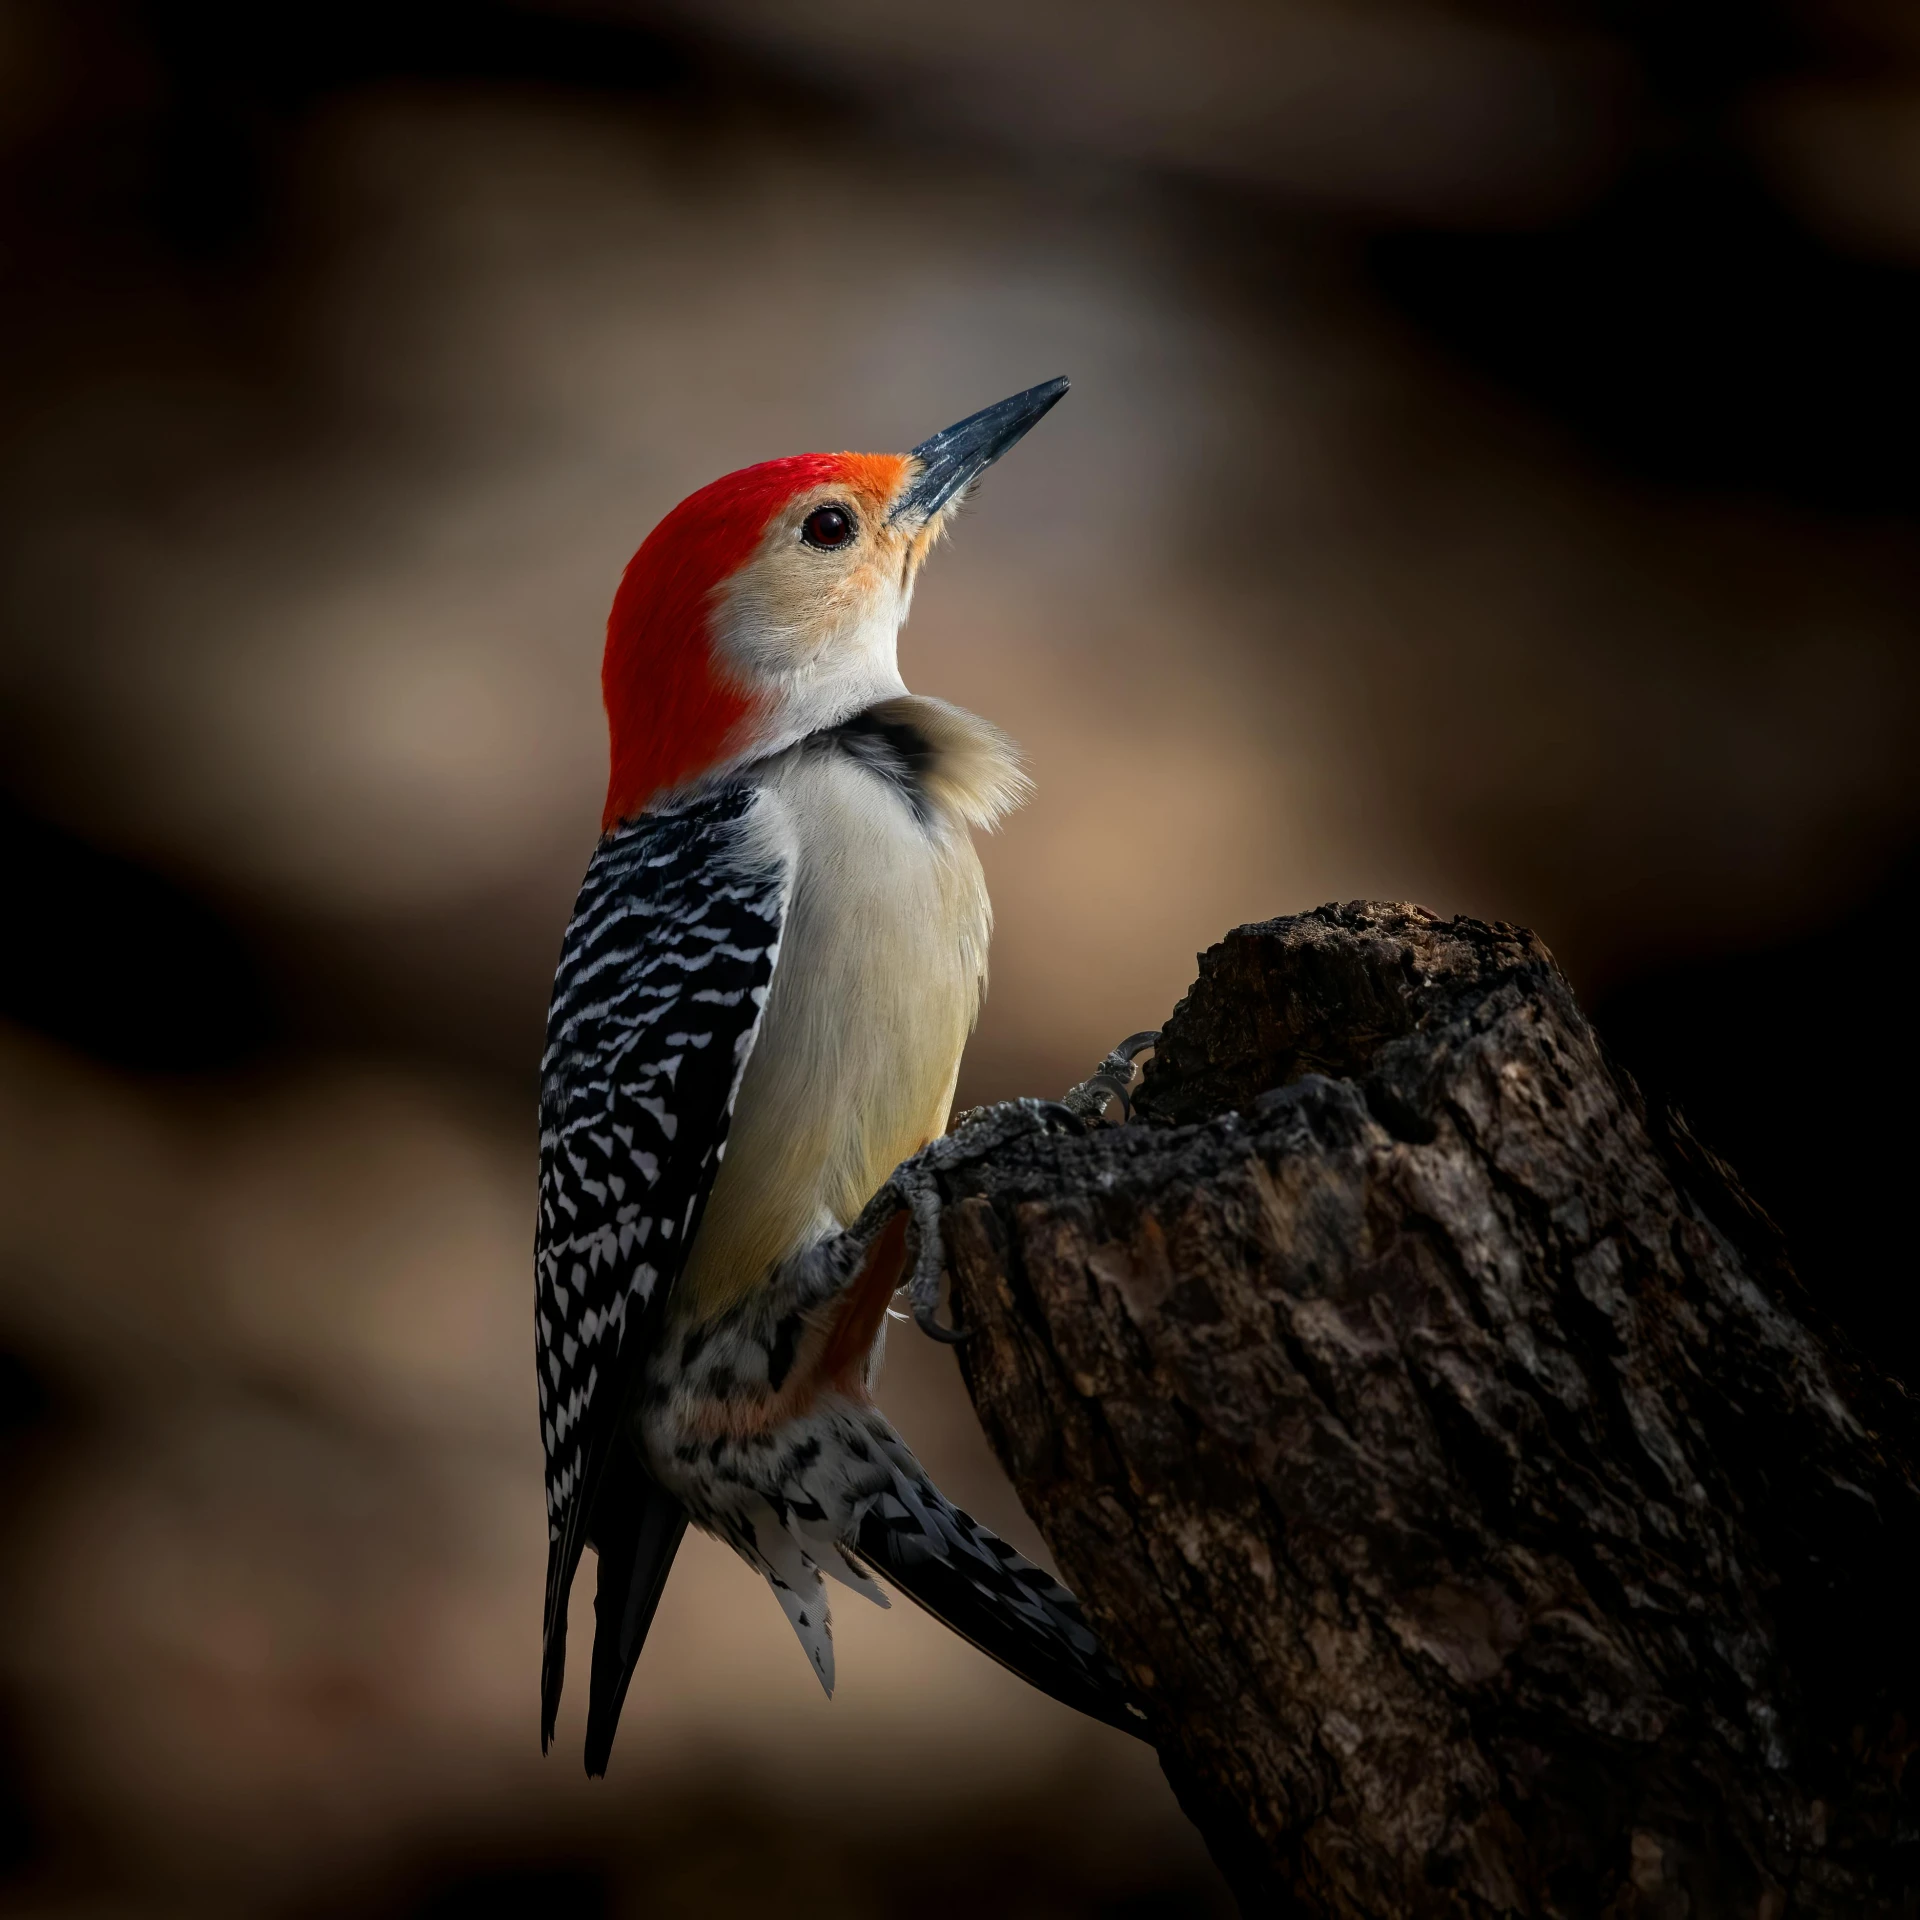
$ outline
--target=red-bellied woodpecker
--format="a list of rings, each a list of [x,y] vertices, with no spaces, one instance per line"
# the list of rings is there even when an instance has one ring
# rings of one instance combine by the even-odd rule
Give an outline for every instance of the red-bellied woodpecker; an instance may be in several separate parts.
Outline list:
[[[942,1266],[934,1168],[1024,1128],[1086,1125],[1128,1080],[1138,1035],[1063,1103],[1015,1102],[944,1135],[962,1050],[983,993],[991,910],[969,835],[1023,800],[1028,784],[1009,741],[974,715],[906,691],[895,654],[918,568],[969,485],[1067,391],[1060,378],[984,410],[902,455],[816,454],[771,461],[712,482],[668,513],[630,562],[611,610],[603,674],[612,756],[603,830],[562,945],[543,1062],[536,1333],[550,1533],[543,1673],[543,1745],[550,1745],[562,1683],[568,1595],[584,1545],[597,1549],[598,1591],[587,1739],[588,1772],[603,1772],[629,1679],[688,1519],[728,1543],[768,1580],[828,1691],[834,1662],[822,1571],[885,1605],[876,1572],[996,1659],[1058,1698],[1119,1726],[1139,1716],[1071,1593],[946,1501],[869,1396],[885,1315],[908,1258],[916,1317],[932,1332]]]

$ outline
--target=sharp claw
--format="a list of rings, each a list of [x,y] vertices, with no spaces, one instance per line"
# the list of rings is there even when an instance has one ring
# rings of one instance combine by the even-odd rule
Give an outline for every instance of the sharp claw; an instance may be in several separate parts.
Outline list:
[[[913,1316],[916,1323],[925,1334],[944,1344],[955,1345],[971,1337],[971,1329],[943,1325],[937,1318],[938,1300],[914,1302]]]
[[[1158,1030],[1143,1030],[1127,1037],[1105,1056],[1090,1076],[1068,1092],[1064,1104],[1082,1126],[1099,1121],[1110,1098],[1118,1100],[1122,1124],[1131,1118],[1134,1062],[1138,1055],[1156,1045],[1160,1037]]]
[[[962,1330],[941,1325],[937,1319],[944,1255],[939,1229],[939,1207],[937,1197],[919,1181],[899,1181],[895,1188],[908,1216],[906,1263],[909,1276],[905,1289],[915,1323],[929,1336],[945,1344],[953,1344],[966,1337]]]
[[[949,1345],[969,1337],[969,1329],[943,1326],[936,1317],[945,1262],[940,1232],[940,1200],[935,1181],[938,1173],[975,1162],[1007,1142],[1033,1131],[1063,1130],[1080,1136],[1098,1116],[1098,1109],[1083,1112],[1068,1101],[1025,1098],[994,1107],[970,1109],[955,1118],[952,1131],[904,1164],[864,1211],[854,1231],[874,1236],[896,1211],[906,1210],[909,1220],[905,1262],[909,1277],[903,1289],[911,1304],[915,1322],[929,1336]]]

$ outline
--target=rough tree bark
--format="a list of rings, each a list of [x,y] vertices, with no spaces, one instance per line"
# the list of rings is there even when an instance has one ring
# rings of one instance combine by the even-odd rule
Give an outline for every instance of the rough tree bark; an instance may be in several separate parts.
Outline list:
[[[1920,1722],[1920,1422],[1906,1389],[1851,1348],[1797,1283],[1777,1234],[1726,1168],[1608,1061],[1546,950],[1524,930],[1360,904],[1239,929],[1207,954],[1146,1075],[1135,1123],[1081,1137],[1026,1138],[947,1178],[945,1223],[963,1370],[987,1432],[1064,1570],[1142,1693],[1165,1769],[1247,1910],[1390,1920],[1402,1915],[1851,1916],[1920,1913],[1920,1766],[1906,1772]],[[1817,1097],[1816,1010],[1781,1009],[1782,1099]]]

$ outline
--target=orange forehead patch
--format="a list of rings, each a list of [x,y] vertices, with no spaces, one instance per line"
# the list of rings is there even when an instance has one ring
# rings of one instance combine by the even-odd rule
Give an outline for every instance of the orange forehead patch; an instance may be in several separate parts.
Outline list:
[[[836,477],[874,506],[882,505],[898,490],[906,474],[909,457],[897,454],[866,454],[847,452],[832,456],[837,466]]]

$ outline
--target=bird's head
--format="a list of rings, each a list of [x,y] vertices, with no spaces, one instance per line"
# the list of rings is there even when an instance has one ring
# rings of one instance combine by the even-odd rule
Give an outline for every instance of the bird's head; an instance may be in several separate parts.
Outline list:
[[[657,525],[627,566],[610,615],[602,679],[610,730],[611,772],[603,825],[608,829],[710,771],[781,747],[903,691],[895,648],[918,568],[975,478],[1024,434],[1068,389],[1061,377],[974,414],[903,454],[805,454],[766,462],[725,476],[686,498]]]

